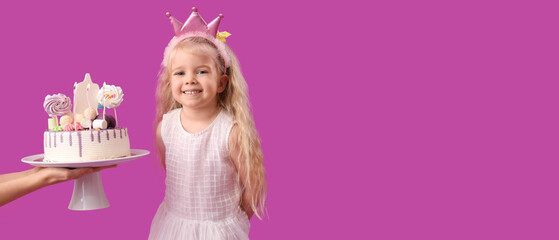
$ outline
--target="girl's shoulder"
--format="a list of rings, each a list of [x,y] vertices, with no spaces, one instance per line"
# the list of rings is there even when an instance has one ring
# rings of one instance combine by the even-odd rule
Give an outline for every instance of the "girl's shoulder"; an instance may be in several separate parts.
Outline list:
[[[236,122],[233,115],[228,111],[226,109],[222,109],[221,112],[221,116],[222,114],[223,120],[227,123],[232,124],[236,123]]]
[[[162,131],[162,132],[166,132],[167,129],[173,126],[173,119],[177,119],[178,118],[177,114],[180,114],[180,108],[176,108],[178,109],[174,109],[164,114],[160,123]]]
[[[165,120],[169,118],[173,118],[171,117],[175,116],[180,113],[181,108],[176,108],[178,109],[174,109],[168,112],[163,115],[163,120]]]

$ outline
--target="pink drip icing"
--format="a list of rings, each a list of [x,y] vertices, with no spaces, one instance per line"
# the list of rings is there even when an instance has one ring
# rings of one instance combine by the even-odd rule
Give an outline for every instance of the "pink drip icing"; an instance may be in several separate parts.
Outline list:
[[[82,145],[81,136],[81,132],[77,132],[78,136],[79,150],[79,156],[82,157]]]

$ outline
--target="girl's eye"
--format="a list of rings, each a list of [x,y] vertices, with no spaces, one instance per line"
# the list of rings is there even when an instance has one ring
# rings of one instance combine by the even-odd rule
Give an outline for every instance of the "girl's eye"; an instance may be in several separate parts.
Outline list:
[[[205,70],[202,70],[197,73],[199,74],[206,74],[209,72]]]
[[[173,75],[184,75],[184,72],[180,71],[181,72],[177,72]]]

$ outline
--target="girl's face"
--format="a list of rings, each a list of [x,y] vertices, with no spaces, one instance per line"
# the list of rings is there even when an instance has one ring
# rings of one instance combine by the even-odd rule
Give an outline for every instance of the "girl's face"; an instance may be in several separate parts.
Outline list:
[[[196,109],[217,107],[218,94],[224,91],[228,79],[226,75],[222,75],[219,71],[215,62],[211,56],[201,51],[186,49],[179,49],[171,60],[171,76],[170,81],[172,94],[175,100],[181,104],[185,108]]]

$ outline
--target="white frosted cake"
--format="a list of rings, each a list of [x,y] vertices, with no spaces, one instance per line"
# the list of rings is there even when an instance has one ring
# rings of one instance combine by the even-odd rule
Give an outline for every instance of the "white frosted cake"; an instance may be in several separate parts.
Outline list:
[[[115,129],[93,130],[67,131],[48,131],[44,133],[44,161],[49,162],[79,162],[106,159],[115,158],[126,156],[130,156],[130,146],[128,134],[126,128]]]
[[[122,88],[104,84],[102,88],[91,82],[90,74],[86,74],[84,81],[80,83],[74,83],[74,92],[73,105],[69,98],[62,94],[47,95],[43,106],[50,117],[48,130],[44,132],[43,144],[44,148],[44,162],[79,162],[101,160],[123,157],[131,155],[128,128],[119,127],[116,118],[106,113],[106,109],[113,109],[116,117],[116,109],[123,100]],[[97,109],[101,109],[103,114],[99,114]],[[57,116],[61,116],[59,123]]]

